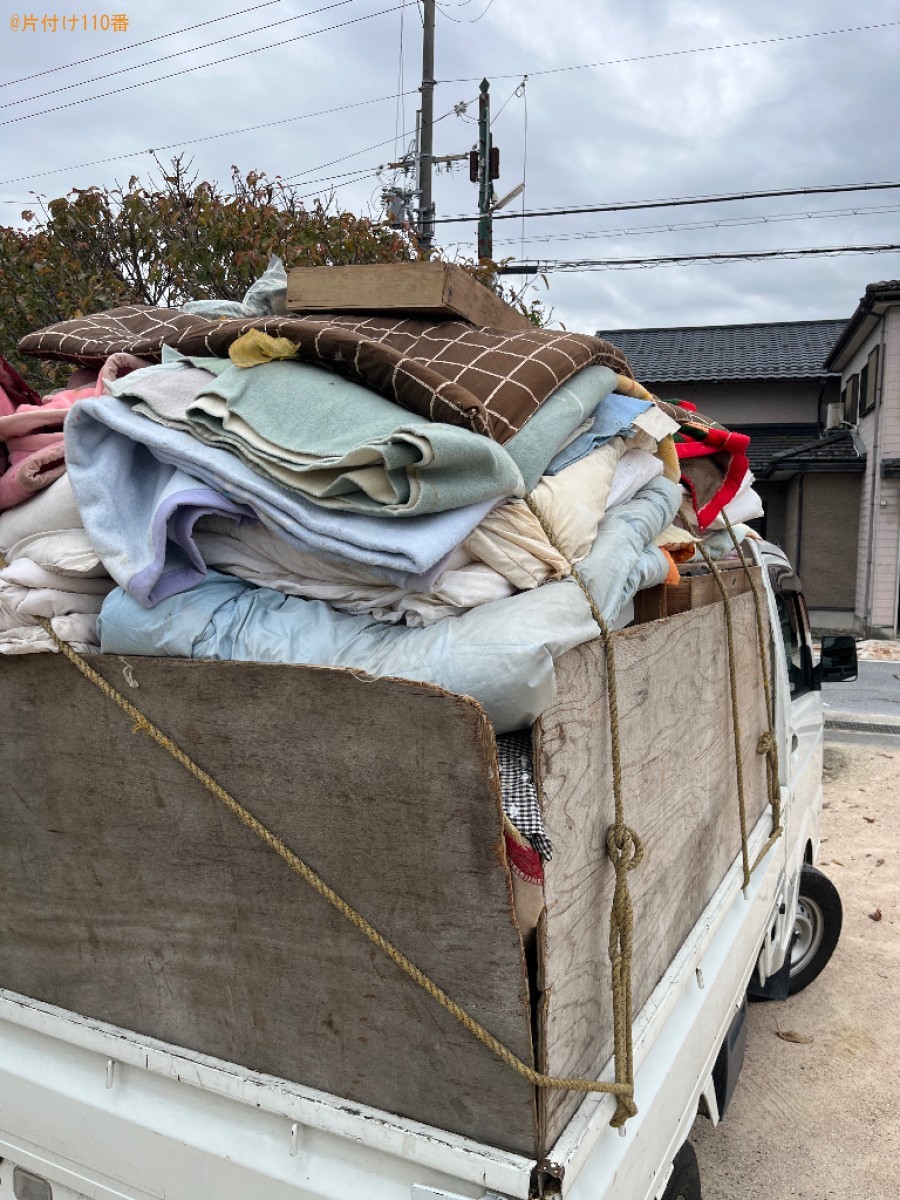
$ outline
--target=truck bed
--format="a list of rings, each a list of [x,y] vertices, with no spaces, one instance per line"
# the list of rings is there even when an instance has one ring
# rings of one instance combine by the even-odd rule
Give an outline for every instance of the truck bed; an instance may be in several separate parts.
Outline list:
[[[3,840],[0,846],[0,985],[7,991],[202,1057],[315,1090],[471,1141],[533,1164],[551,1154],[578,1109],[600,1111],[606,1103],[563,1092],[541,1093],[490,1054],[236,822],[198,783],[145,738],[64,660],[42,654],[0,662],[4,703],[0,722]],[[545,909],[531,963],[517,927],[503,835],[493,730],[477,703],[428,686],[308,667],[94,657],[95,665],[517,1056],[551,1074],[598,1076],[610,1059],[613,1027],[606,942],[614,876],[604,848],[612,807],[603,651],[598,641],[571,652],[557,663],[557,699],[535,730],[540,795],[555,854],[545,873]],[[646,859],[630,878],[635,909],[634,1000],[644,1012],[734,867],[740,848],[722,604],[712,604],[616,634],[626,819],[645,839]],[[751,596],[733,601],[749,823],[763,844],[767,831],[765,765],[756,744],[765,725]]]

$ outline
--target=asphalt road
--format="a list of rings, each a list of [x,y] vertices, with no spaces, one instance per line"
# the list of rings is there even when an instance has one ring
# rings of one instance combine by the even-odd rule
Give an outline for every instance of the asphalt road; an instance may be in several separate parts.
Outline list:
[[[892,718],[900,726],[900,663],[885,661],[860,661],[857,681],[840,683],[826,683],[822,685],[822,699],[826,721],[832,713],[853,714],[856,719],[863,720],[865,716],[871,716],[883,721]]]

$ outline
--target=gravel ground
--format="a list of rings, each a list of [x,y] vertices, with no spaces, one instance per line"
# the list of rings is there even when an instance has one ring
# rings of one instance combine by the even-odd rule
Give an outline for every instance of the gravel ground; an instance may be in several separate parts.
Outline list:
[[[691,1136],[700,1160],[704,1200],[895,1200],[900,1194],[900,924],[900,750],[832,745],[826,749],[825,805],[819,865],[840,888],[844,912],[843,932],[835,955],[823,974],[805,991],[783,1003],[758,1003],[750,1006],[747,1057],[730,1110],[718,1130],[699,1117]]]
[[[900,642],[887,640],[870,640],[857,643],[857,652],[860,659],[879,661],[887,661],[900,662]]]

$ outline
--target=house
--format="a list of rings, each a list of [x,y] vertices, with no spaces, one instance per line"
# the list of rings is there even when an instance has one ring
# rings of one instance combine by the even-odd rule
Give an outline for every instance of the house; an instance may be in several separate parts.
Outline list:
[[[869,284],[855,311],[838,336],[825,361],[826,370],[840,374],[839,416],[857,428],[866,456],[861,490],[858,529],[859,548],[855,608],[857,628],[869,636],[897,637],[900,622],[900,412],[900,279]]]
[[[848,326],[846,319],[732,325],[602,331],[598,334],[624,350],[638,379],[661,398],[691,400],[702,413],[751,437],[749,458],[766,515],[754,526],[786,551],[801,576],[814,627],[820,630],[857,630],[860,626],[857,614],[857,546],[867,456],[871,451],[850,420],[844,421],[841,368],[823,364]]]

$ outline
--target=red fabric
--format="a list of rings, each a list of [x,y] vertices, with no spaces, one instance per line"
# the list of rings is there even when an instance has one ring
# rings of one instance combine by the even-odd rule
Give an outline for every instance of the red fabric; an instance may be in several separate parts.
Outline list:
[[[732,431],[712,429],[708,438],[704,441],[676,441],[676,453],[680,459],[698,457],[718,453],[724,450],[734,454],[744,454],[751,440],[748,435]]]
[[[728,466],[725,479],[719,491],[708,503],[697,511],[698,520],[700,529],[705,529],[734,498],[739,490],[744,479],[749,469],[749,461],[745,454],[736,454],[732,456]]]
[[[518,842],[510,833],[505,831],[504,834],[508,859],[511,869],[522,879],[531,884],[543,884],[543,865],[539,854],[531,847]]]
[[[675,438],[676,455],[686,468],[682,470],[681,481],[690,494],[700,530],[705,529],[736,495],[749,469],[749,462],[746,452],[750,442],[749,435],[729,430],[699,413],[693,404],[679,401],[676,407],[665,406],[681,427]],[[692,460],[706,460],[707,464],[702,470],[698,467],[691,471],[689,465]],[[690,418],[683,416],[685,412],[696,413],[696,417]]]

